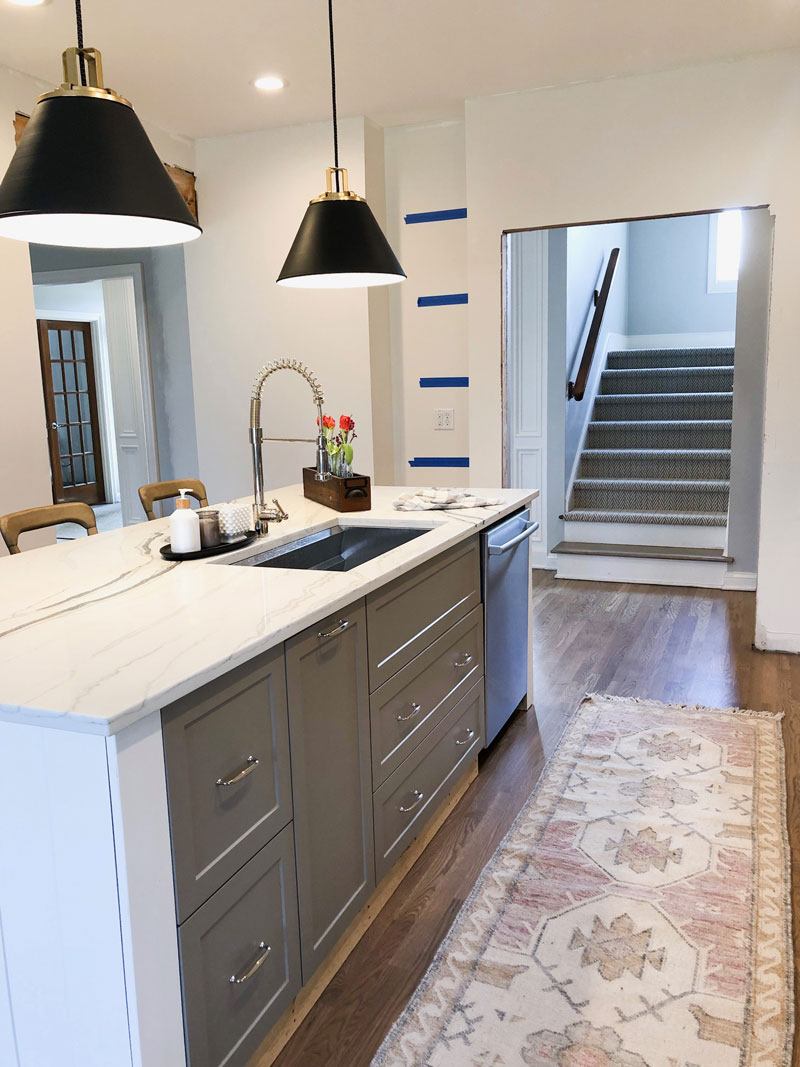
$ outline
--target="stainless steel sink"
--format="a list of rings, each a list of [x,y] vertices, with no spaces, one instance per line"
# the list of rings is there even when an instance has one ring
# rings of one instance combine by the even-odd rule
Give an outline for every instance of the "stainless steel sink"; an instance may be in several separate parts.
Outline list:
[[[237,561],[236,565],[309,570],[348,571],[414,539],[429,531],[422,529],[364,526],[337,526],[333,527]]]

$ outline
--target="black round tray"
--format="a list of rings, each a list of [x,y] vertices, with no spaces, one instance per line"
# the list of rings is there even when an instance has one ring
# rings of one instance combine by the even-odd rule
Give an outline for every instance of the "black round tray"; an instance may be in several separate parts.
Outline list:
[[[160,553],[165,560],[175,561],[196,560],[240,549],[254,540],[256,536],[256,531],[249,531],[231,540],[222,542],[218,545],[188,553],[173,553],[169,543],[161,547]]]

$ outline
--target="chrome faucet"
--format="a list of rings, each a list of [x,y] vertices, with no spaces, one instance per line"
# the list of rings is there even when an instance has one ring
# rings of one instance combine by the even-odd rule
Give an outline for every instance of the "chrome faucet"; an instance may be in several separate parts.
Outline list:
[[[266,535],[269,521],[278,522],[289,517],[276,498],[272,501],[275,507],[269,508],[265,504],[262,446],[263,441],[276,441],[296,443],[316,443],[316,480],[324,481],[330,478],[323,426],[323,413],[324,395],[317,379],[309,369],[297,360],[282,358],[267,363],[258,373],[251,392],[250,407],[250,440],[252,448],[254,483],[254,528],[259,535]],[[302,376],[310,386],[317,409],[318,432],[316,439],[264,437],[261,425],[261,399],[264,383],[271,374],[279,370],[293,370]]]

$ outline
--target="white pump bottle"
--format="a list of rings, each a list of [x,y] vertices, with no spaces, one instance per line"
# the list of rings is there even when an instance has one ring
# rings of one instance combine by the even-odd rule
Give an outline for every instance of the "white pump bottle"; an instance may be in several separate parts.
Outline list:
[[[180,498],[176,503],[175,510],[170,518],[170,527],[171,551],[177,554],[183,554],[200,551],[200,526],[198,516],[191,508],[190,501],[186,497],[187,489],[180,489]]]

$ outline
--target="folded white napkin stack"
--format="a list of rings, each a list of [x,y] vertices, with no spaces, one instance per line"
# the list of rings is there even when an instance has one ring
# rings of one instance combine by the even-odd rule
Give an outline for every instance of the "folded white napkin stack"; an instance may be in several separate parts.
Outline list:
[[[404,511],[416,511],[439,510],[485,507],[499,505],[504,502],[499,498],[484,497],[475,495],[464,489],[444,488],[429,488],[401,494],[393,503],[394,510]]]

